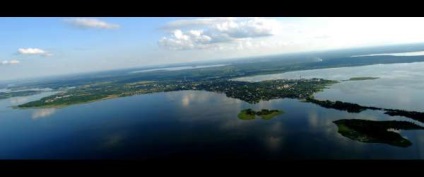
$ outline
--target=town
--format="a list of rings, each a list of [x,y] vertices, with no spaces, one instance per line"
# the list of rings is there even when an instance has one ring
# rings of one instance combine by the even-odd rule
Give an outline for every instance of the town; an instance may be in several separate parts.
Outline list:
[[[67,90],[51,96],[45,97],[39,100],[19,105],[20,108],[37,107],[57,107],[89,102],[104,99],[159,92],[164,92],[186,90],[201,90],[226,94],[226,96],[242,100],[252,104],[260,102],[262,100],[268,100],[280,98],[293,98],[304,99],[310,97],[316,92],[320,91],[330,84],[336,83],[336,81],[326,80],[322,79],[274,80],[258,82],[245,82],[220,79],[215,80],[199,81],[188,81],[184,80],[172,81],[147,81],[128,83],[124,83],[106,82],[86,85]]]

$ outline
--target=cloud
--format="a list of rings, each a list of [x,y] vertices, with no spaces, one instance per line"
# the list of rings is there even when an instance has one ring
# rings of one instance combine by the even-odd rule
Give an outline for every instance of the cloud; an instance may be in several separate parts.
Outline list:
[[[237,18],[230,17],[224,18],[226,17],[220,17],[218,18],[201,18],[186,20],[178,20],[170,22],[167,24],[161,27],[161,29],[166,30],[168,30],[172,31],[176,29],[193,28],[204,26],[212,25],[230,20],[234,20]]]
[[[116,29],[120,28],[120,25],[108,23],[95,18],[73,18],[64,20],[74,26],[82,28],[90,28],[107,29]]]
[[[52,54],[44,50],[37,48],[19,48],[18,51],[19,54],[26,55],[33,55],[48,56],[52,56]]]
[[[211,47],[212,39],[210,36],[204,34],[204,32],[199,30],[200,31],[192,30],[185,33],[180,30],[175,30],[171,36],[169,37],[164,37],[159,41],[159,45],[166,48],[170,49],[179,50],[192,49],[207,48]]]
[[[196,49],[215,48],[219,48],[218,44],[227,43],[232,43],[236,41],[247,40],[255,38],[266,37],[276,35],[281,29],[281,24],[277,21],[273,19],[263,18],[212,18],[208,19],[200,18],[202,19],[184,20],[174,21],[161,28],[169,33],[169,34],[158,41],[160,46],[168,49],[179,50]]]
[[[3,65],[13,65],[18,64],[21,62],[18,60],[3,60],[0,64]]]
[[[220,32],[228,35],[233,38],[249,38],[258,37],[271,36],[277,33],[276,29],[278,29],[278,22],[272,20],[260,18],[255,18],[251,19],[239,21],[231,20],[225,22],[219,23],[215,25],[216,30]]]

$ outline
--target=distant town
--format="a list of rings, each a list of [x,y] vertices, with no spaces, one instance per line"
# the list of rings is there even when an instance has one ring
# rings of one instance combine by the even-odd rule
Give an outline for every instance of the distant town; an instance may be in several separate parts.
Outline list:
[[[295,98],[302,99],[310,97],[316,92],[320,91],[330,84],[337,83],[334,81],[319,79],[278,80],[258,82],[247,82],[233,81],[218,79],[219,80],[199,81],[146,81],[122,84],[110,82],[91,84],[86,85],[69,90],[31,102],[17,106],[21,108],[38,107],[58,107],[89,102],[104,99],[159,92],[164,92],[184,90],[201,90],[227,94],[226,96],[242,100],[251,103],[257,103],[262,100],[268,100],[280,98]]]

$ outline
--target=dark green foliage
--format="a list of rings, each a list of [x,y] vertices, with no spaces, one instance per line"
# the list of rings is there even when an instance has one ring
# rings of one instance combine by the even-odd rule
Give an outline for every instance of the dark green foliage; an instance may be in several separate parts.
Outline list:
[[[361,112],[365,110],[378,110],[385,111],[384,113],[391,116],[401,116],[410,118],[424,123],[424,112],[409,111],[393,109],[388,109],[373,107],[366,106],[362,106],[358,104],[336,101],[335,102],[328,100],[320,101],[322,100],[317,100],[312,97],[309,97],[305,100],[308,102],[313,103],[326,108],[340,110],[349,112],[353,113],[357,113]]]
[[[120,97],[141,94],[159,92],[186,90],[202,90],[214,92],[224,93],[229,97],[236,98],[251,103],[257,103],[262,100],[268,100],[280,98],[301,98],[310,97],[312,94],[321,90],[328,85],[334,83],[334,81],[319,79],[285,80],[278,80],[258,82],[257,83],[223,80],[217,79],[219,80],[201,81],[173,81],[151,82],[146,82],[126,83],[126,84],[110,82],[87,85],[75,88],[62,93],[43,98],[39,100],[20,105],[21,108],[28,107],[37,107],[60,106],[82,103],[93,101],[110,97]]]
[[[424,114],[423,112],[409,111],[400,110],[390,109],[383,109],[387,112],[384,113],[391,116],[402,116],[410,118],[424,123]]]
[[[369,143],[380,143],[389,144],[394,146],[405,147],[412,145],[410,141],[404,138],[398,133],[389,130],[389,129],[402,130],[420,130],[424,129],[424,127],[419,126],[415,124],[409,122],[399,121],[375,121],[355,119],[345,119],[339,120],[333,122],[338,126],[338,131],[340,134],[353,140]]]
[[[378,77],[353,77],[348,80],[345,81],[354,81],[369,80],[374,80],[380,78]]]
[[[321,106],[327,108],[341,110],[353,113],[358,113],[368,109],[376,110],[380,109],[379,108],[363,106],[357,104],[344,102],[338,101],[332,102],[334,101],[327,100],[323,101],[314,99],[315,98],[310,97],[305,100],[308,102],[310,102]]]
[[[239,119],[246,120],[251,120],[255,119],[256,116],[259,116],[263,118],[261,119],[268,120],[269,120],[276,116],[284,112],[279,110],[274,110],[262,109],[261,111],[257,111],[257,112],[249,108],[249,109],[242,110],[238,115]]]

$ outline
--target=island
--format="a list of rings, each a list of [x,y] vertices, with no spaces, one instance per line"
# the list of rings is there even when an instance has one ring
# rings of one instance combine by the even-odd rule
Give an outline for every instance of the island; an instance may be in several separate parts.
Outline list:
[[[244,109],[246,110],[242,110],[238,115],[238,118],[242,120],[252,120],[256,118],[256,116],[258,116],[265,120],[269,120],[279,115],[284,113],[283,111],[279,110],[274,110],[262,109],[261,111],[257,111],[257,112],[251,109]]]
[[[242,120],[251,120],[255,119],[256,115],[256,112],[251,109],[247,109],[240,111],[240,113],[238,114],[238,118]]]
[[[256,113],[256,115],[261,117],[261,118],[265,120],[269,120],[279,115],[284,113],[283,111],[279,110],[274,110],[262,109],[262,110]]]
[[[401,136],[396,130],[423,130],[424,128],[415,124],[410,122],[400,121],[376,121],[356,119],[343,119],[332,122],[337,125],[339,133],[343,136],[356,141],[367,143],[382,143],[400,147],[407,147],[413,145],[410,141]]]
[[[379,77],[352,77],[348,80],[343,80],[346,81],[353,81],[368,80],[372,80],[379,79]]]

